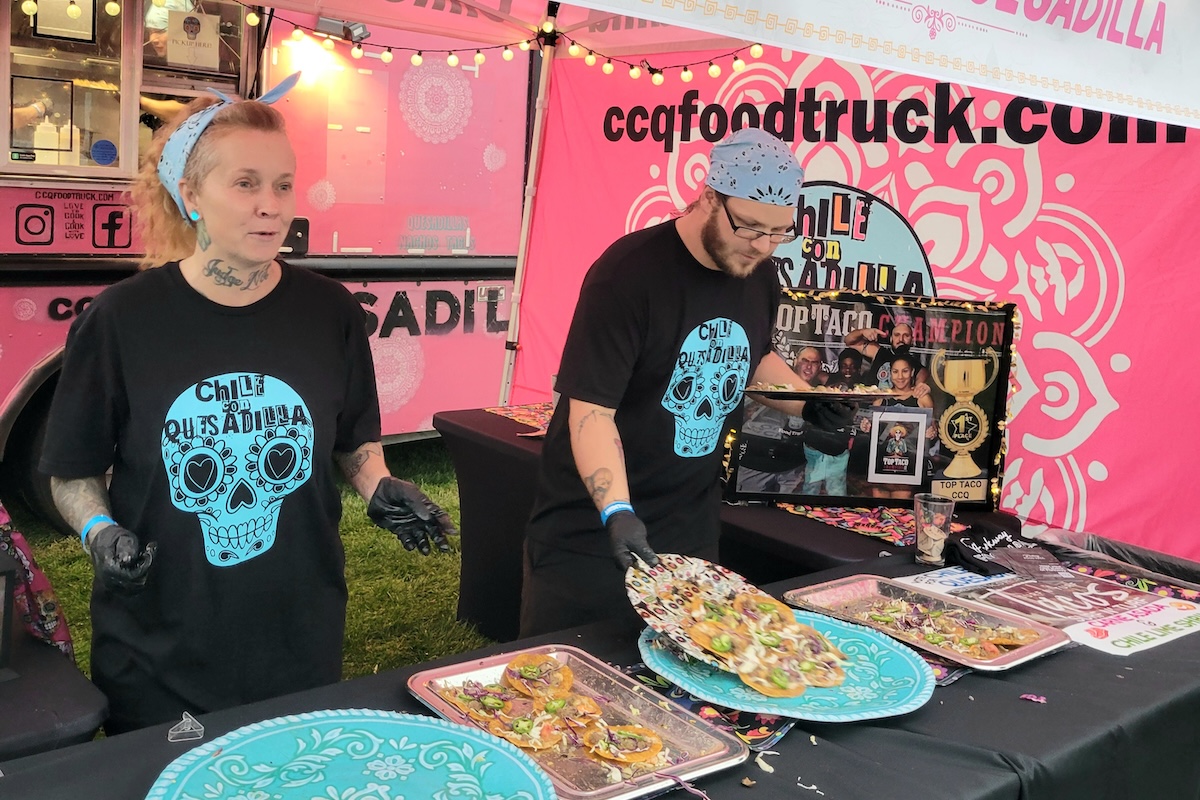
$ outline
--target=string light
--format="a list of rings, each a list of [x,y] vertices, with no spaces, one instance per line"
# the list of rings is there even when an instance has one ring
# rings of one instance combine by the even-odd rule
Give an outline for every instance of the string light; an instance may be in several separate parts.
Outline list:
[[[656,86],[661,86],[665,81],[664,73],[660,70],[653,70],[651,77],[651,82]]]
[[[82,10],[74,0],[70,0],[67,7],[66,12],[67,16],[72,19],[79,19],[82,15]]]
[[[476,50],[474,57],[474,62],[477,66],[481,65],[485,62],[486,58],[484,54],[480,50]]]
[[[37,14],[38,6],[35,0],[23,0],[21,7],[22,13],[30,17],[32,17]]]
[[[680,75],[681,82],[687,83],[692,81],[694,76],[689,67],[686,65]]]
[[[305,35],[303,30],[299,26],[295,26],[291,34],[293,40],[299,41],[304,38]]]
[[[394,56],[391,48],[389,46],[380,56],[380,60],[386,64],[390,64],[393,60]]]
[[[451,67],[457,67],[460,62],[459,57],[452,50],[448,54],[446,61],[447,65]]]
[[[522,51],[527,51],[531,48],[531,44],[529,40],[524,40],[519,43],[518,46]]]
[[[721,73],[721,68],[713,62],[709,62],[708,69],[708,75],[712,78],[718,78]]]
[[[597,63],[597,58],[594,52],[589,50],[588,54],[585,56],[584,61],[587,66],[593,66]]]
[[[739,57],[735,57],[731,65],[734,72],[739,72],[743,71],[746,67],[745,62]]]
[[[256,27],[260,21],[260,16],[254,11],[249,11],[246,15],[245,20],[246,24],[251,27]]]
[[[553,33],[555,29],[555,24],[553,20],[548,19],[542,23],[541,28],[542,31],[547,34]]]
[[[104,7],[106,14],[113,17],[118,16],[121,11],[121,5],[115,0],[108,0]]]
[[[610,58],[601,68],[603,73],[607,75],[611,75],[614,71],[614,66]]]
[[[506,46],[502,52],[502,56],[503,60],[508,61],[512,61],[514,57],[514,53],[510,47]]]
[[[411,56],[410,61],[411,65],[415,67],[419,67],[423,62],[422,51],[418,51]]]
[[[351,54],[354,59],[361,59],[363,56],[363,48],[360,43],[356,43],[351,50]]]
[[[639,65],[631,65],[629,72],[629,77],[635,80],[641,77],[642,71]]]
[[[582,53],[582,49],[580,45],[575,42],[571,42],[568,48],[568,54],[572,57],[578,57]]]
[[[750,46],[749,52],[752,57],[756,59],[761,58],[763,54],[764,50],[763,45],[756,43]]]
[[[335,46],[335,43],[333,39],[329,37],[327,37],[322,40],[322,47],[327,50],[330,51],[334,50]]]

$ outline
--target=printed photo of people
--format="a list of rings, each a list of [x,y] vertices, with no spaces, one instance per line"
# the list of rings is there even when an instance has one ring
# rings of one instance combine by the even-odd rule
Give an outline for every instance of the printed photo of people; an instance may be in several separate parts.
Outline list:
[[[788,416],[745,396],[744,424],[732,444],[727,494],[735,499],[768,498],[851,506],[854,500],[903,504],[919,491],[955,492],[960,502],[992,503],[986,484],[999,473],[1000,432],[995,423],[1004,418],[1013,330],[1013,307],[917,298],[890,298],[841,292],[827,296],[787,292],[781,302],[774,337],[775,349],[811,387],[822,387],[806,399],[802,416]],[[873,421],[882,415],[898,421],[880,430]]]

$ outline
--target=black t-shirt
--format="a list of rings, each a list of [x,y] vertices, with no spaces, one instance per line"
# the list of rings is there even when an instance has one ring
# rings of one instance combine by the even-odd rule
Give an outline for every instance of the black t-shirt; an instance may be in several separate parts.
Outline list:
[[[150,682],[194,708],[209,711],[339,680],[346,599],[344,556],[338,528],[342,508],[331,456],[380,439],[380,416],[362,308],[340,283],[284,264],[279,285],[266,297],[246,307],[227,307],[209,301],[189,286],[175,263],[132,276],[104,291],[71,326],[62,376],[54,398],[41,471],[66,479],[101,475],[112,465],[111,512],[119,524],[160,547],[145,590],[131,599],[112,595],[97,581],[92,594],[93,670],[98,682],[125,686]]]
[[[771,348],[771,333],[779,298],[779,283],[772,261],[742,280],[705,267],[690,255],[672,221],[625,236],[610,246],[587,273],[564,349],[556,386],[562,398],[547,432],[529,538],[574,552],[602,555],[610,550],[599,516],[575,466],[568,431],[569,397],[615,409],[635,513],[647,524],[651,545],[661,552],[687,553],[715,545],[718,535],[718,486],[727,416],[739,406],[749,377]]]

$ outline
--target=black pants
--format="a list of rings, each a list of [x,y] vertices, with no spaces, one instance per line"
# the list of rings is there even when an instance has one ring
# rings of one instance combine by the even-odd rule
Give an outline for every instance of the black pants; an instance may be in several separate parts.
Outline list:
[[[618,565],[611,555],[588,555],[565,551],[536,541],[526,540],[524,553],[520,632],[522,638],[556,631],[602,620],[615,619],[635,632],[644,627],[644,622],[630,604],[624,583],[625,570]],[[710,548],[691,554],[711,561],[717,561],[717,548],[715,544]]]

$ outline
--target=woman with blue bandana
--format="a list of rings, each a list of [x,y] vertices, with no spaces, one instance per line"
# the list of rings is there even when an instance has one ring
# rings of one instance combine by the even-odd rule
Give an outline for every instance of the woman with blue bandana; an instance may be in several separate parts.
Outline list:
[[[256,102],[202,97],[158,134],[132,192],[150,268],[102,292],[71,327],[40,468],[51,476],[56,505],[79,533],[94,565],[92,677],[110,700],[110,734],[327,684],[340,679],[347,593],[339,528],[341,501],[333,463],[366,500],[370,518],[421,554],[450,550],[446,535],[456,532],[447,515],[415,486],[390,476],[382,451],[378,400],[363,310],[340,283],[275,260],[295,213],[295,156],[274,101],[296,82],[294,78]]]
[[[796,239],[796,209],[804,174],[787,145],[759,129],[743,129],[714,146],[705,189],[679,218],[620,238],[593,265],[585,278],[555,382],[562,399],[549,426],[541,463],[538,490],[527,533],[521,619],[521,635],[539,634],[610,617],[640,625],[624,593],[623,574],[637,560],[657,564],[656,550],[717,560],[719,481],[726,416],[739,406],[748,382],[805,384],[773,350],[771,338],[781,290],[772,256],[778,244]],[[778,403],[786,413],[800,415],[804,402]]]

